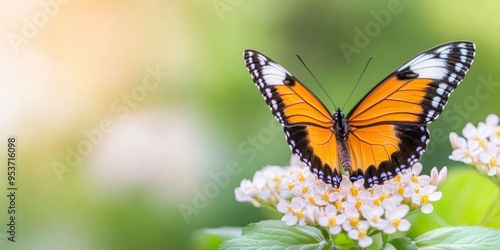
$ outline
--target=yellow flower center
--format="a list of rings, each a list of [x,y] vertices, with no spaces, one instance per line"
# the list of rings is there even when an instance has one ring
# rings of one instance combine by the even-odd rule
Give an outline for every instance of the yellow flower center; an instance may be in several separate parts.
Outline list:
[[[423,196],[422,194],[421,201],[424,206],[425,205],[429,203],[429,199],[428,194],[424,194]]]
[[[329,200],[329,195],[326,191],[324,194],[323,192],[322,198],[323,200],[328,202]]]
[[[350,225],[353,227],[357,227],[358,223],[359,223],[359,219],[357,218],[351,218],[350,221]]]
[[[352,187],[351,189],[350,187],[350,192],[352,196],[357,196],[359,192],[358,188]]]
[[[337,209],[338,210],[342,210],[343,208],[342,203],[343,202],[339,199],[335,201],[335,206]]]
[[[363,238],[367,237],[367,232],[363,230],[360,230],[358,236],[359,234],[359,238]]]
[[[415,188],[414,191],[417,195],[418,194],[420,190],[419,188]]]
[[[313,196],[309,196],[309,202],[314,205],[316,204],[315,199]]]
[[[301,173],[299,173],[298,176],[298,180],[301,182],[303,182],[305,179],[304,175]]]
[[[336,225],[336,218],[334,217],[330,217],[329,220],[329,226],[332,227]]]
[[[485,140],[484,140],[481,138],[476,136],[474,139],[475,140],[479,142],[479,144],[482,148],[486,149],[486,144]]]
[[[281,178],[277,176],[276,175],[273,179],[274,182],[277,183],[281,183]]]
[[[376,206],[380,206],[382,204],[382,200],[379,198],[373,200],[373,204]]]
[[[490,167],[496,166],[497,164],[497,158],[496,157],[492,157],[490,160],[489,165],[490,163]]]
[[[363,200],[359,199],[357,199],[356,202],[355,206],[358,210],[364,202]]]
[[[418,176],[413,175],[411,179],[412,182],[414,183],[418,183]]]
[[[397,192],[399,195],[403,195],[404,193],[404,187],[403,186],[399,186],[397,190]]]
[[[394,219],[392,222],[392,224],[396,227],[398,227],[401,221],[399,218],[398,219]]]
[[[397,175],[394,177],[394,181],[398,183],[399,182],[401,181],[401,175],[397,174],[399,175]]]
[[[297,219],[301,219],[305,216],[304,215],[302,211],[298,211],[296,214],[296,216],[299,218]]]
[[[308,188],[310,188],[308,186],[304,186],[301,191],[304,195],[305,194],[308,192]]]
[[[288,186],[289,190],[294,190],[292,189],[296,186],[292,183],[288,183],[290,184]]]

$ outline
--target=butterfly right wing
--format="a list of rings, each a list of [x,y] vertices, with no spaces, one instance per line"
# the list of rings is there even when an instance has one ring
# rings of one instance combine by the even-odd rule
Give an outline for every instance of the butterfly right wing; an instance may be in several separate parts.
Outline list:
[[[271,59],[256,51],[250,50],[244,50],[244,57],[246,66],[254,82],[257,86],[276,119],[284,126],[284,130],[287,141],[293,153],[299,156],[301,160],[309,166],[310,170],[325,182],[331,184],[335,187],[339,187],[341,176],[338,160],[337,146],[335,136],[333,129],[333,120],[331,115],[319,99],[285,69]]]

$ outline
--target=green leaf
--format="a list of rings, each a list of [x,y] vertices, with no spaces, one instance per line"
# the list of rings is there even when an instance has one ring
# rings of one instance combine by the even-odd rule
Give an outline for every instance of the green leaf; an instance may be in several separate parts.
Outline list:
[[[219,248],[224,250],[228,249],[306,249],[330,249],[330,240],[325,238],[321,231],[317,228],[309,226],[287,226],[281,221],[271,220],[253,223],[243,228],[242,236],[237,238],[231,239],[224,242]]]
[[[417,247],[422,250],[443,249],[485,249],[483,250],[492,249],[499,249],[500,245],[500,229],[493,229],[475,226],[471,227],[463,226],[461,227],[447,227],[433,230],[418,237],[414,241]]]
[[[418,250],[417,246],[413,243],[411,239],[407,237],[403,237],[399,238],[396,238],[389,241],[390,244],[396,248],[394,249],[403,250]]]

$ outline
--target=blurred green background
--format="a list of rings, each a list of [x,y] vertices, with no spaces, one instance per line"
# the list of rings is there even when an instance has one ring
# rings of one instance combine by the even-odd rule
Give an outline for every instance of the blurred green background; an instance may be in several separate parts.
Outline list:
[[[477,44],[476,59],[465,80],[451,97],[442,117],[429,126],[432,136],[431,143],[422,160],[428,174],[430,167],[457,166],[447,158],[451,151],[447,135],[452,131],[460,132],[467,122],[478,123],[491,113],[498,113],[500,90],[498,31],[500,2],[494,1],[282,1],[215,0],[211,1],[77,1],[36,0],[23,2],[5,1],[1,2],[0,78],[1,150],[6,156],[8,136],[16,136],[18,155],[17,243],[10,243],[5,227],[0,230],[0,249],[180,249],[197,248],[193,232],[203,227],[240,226],[267,218],[266,211],[235,201],[233,192],[243,178],[249,178],[265,165],[288,165],[290,152],[282,134],[245,68],[241,52],[248,48],[259,50],[284,66],[304,83],[333,111],[328,99],[294,55],[299,53],[338,106],[343,106],[369,56],[375,57],[345,108],[346,113],[368,91],[389,73],[420,52],[436,45],[453,40],[470,40]],[[2,170],[0,182],[5,193],[0,200],[0,223],[7,224],[6,170]]]

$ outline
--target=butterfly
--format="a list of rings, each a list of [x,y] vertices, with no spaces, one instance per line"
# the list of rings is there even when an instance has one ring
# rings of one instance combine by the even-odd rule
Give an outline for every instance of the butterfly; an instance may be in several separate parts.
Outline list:
[[[274,116],[283,126],[286,139],[292,151],[296,155],[324,182],[338,188],[342,179],[341,164],[352,182],[364,178],[364,186],[368,188],[393,178],[400,172],[416,163],[425,150],[430,140],[430,135],[426,125],[432,122],[441,114],[449,96],[463,79],[470,67],[475,55],[475,44],[467,41],[457,41],[440,45],[421,53],[398,68],[369,91],[346,116],[339,107],[331,114],[323,103],[295,77],[280,65],[261,53],[254,50],[244,50],[244,58],[248,71]]]

